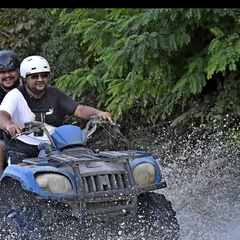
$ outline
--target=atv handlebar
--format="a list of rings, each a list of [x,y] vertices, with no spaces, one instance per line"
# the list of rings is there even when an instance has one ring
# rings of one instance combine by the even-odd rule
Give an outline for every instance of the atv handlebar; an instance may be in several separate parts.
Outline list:
[[[45,132],[48,136],[49,138],[50,134],[46,132],[48,132],[44,124],[44,122],[36,121],[31,121],[33,122],[29,122],[25,123],[25,127],[23,128],[23,132],[20,134],[18,134],[11,138],[16,138],[21,135],[24,134],[28,135],[32,133],[34,133],[35,136],[43,136],[43,132]],[[102,117],[98,115],[93,115],[87,123],[84,129],[82,130],[86,132],[87,139],[88,138],[94,133],[97,128],[98,125],[107,124],[109,124],[113,126],[120,127],[117,123],[108,121],[103,119]]]
[[[37,136],[43,136],[43,131],[44,127],[45,127],[43,122],[35,121],[31,121],[33,122],[28,122],[23,125],[25,125],[21,134],[17,134],[14,136],[10,138],[14,139],[18,138],[17,137],[22,135],[24,134],[28,135],[32,133],[33,133]]]

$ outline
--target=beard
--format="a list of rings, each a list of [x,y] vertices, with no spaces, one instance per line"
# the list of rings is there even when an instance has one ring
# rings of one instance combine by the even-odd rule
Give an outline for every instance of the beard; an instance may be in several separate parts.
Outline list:
[[[43,93],[43,91],[44,93],[47,87],[47,83],[43,89],[39,90],[35,88],[29,86],[25,80],[25,84],[28,89],[35,94],[39,95]]]

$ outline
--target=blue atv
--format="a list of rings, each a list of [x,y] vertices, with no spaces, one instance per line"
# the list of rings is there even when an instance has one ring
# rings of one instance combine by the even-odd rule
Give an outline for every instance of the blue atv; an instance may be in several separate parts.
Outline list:
[[[114,127],[118,127],[116,123],[109,123],[97,116],[93,116],[87,123],[83,130],[77,126],[69,124],[58,127],[51,135],[47,130],[44,123],[36,121],[26,124],[24,134],[45,132],[51,142],[39,144],[39,156],[35,158],[23,159],[27,166],[11,165],[7,166],[0,180],[0,196],[1,200],[0,209],[1,218],[0,227],[0,239],[22,240],[39,239],[145,239],[179,239],[179,227],[176,216],[171,204],[158,190],[166,187],[166,183],[163,179],[159,164],[148,152],[133,150],[107,151],[93,150],[87,147],[87,141],[99,126],[103,124],[110,124]]]

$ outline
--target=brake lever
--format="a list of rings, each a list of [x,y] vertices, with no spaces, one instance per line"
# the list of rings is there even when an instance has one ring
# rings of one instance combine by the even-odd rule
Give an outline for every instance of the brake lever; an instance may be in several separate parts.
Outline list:
[[[44,126],[44,123],[43,122],[33,121],[31,122],[29,122],[25,123],[25,128],[24,126],[23,130],[21,134],[16,134],[15,136],[11,137],[11,139],[15,139],[20,136],[26,134],[24,135],[28,135],[32,133],[37,133],[40,131],[38,130],[43,130]],[[9,134],[8,130],[7,132],[6,130],[7,134]]]
[[[34,131],[24,131],[20,134],[16,134],[16,135],[11,137],[11,139],[15,139],[20,136],[26,134],[24,135],[28,135],[32,133]],[[8,133],[9,135],[9,132]]]

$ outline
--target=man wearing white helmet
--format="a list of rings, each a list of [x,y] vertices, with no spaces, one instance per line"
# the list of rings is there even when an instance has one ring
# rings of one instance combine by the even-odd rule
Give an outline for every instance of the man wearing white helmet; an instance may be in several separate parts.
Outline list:
[[[20,67],[20,72],[24,82],[23,86],[14,89],[7,93],[0,106],[0,128],[9,133],[5,134],[6,152],[7,158],[10,164],[20,164],[24,158],[34,157],[37,156],[39,151],[37,145],[30,145],[18,139],[17,140],[12,138],[18,134],[21,134],[25,123],[35,120],[44,122],[52,126],[57,127],[63,124],[64,118],[67,116],[74,116],[88,121],[92,115],[100,115],[104,120],[112,121],[110,113],[88,106],[81,105],[56,87],[50,86],[48,84],[49,80],[50,68],[49,64],[46,59],[40,56],[29,56],[22,61]]]

